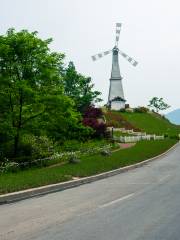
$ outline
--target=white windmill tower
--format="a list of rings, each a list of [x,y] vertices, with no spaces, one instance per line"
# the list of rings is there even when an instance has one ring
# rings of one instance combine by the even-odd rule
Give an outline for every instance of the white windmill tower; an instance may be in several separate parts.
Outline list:
[[[93,61],[95,61],[111,53],[112,51],[112,68],[110,82],[109,93],[108,100],[108,104],[107,104],[111,109],[115,110],[119,110],[125,108],[125,103],[126,101],[124,97],[124,93],[122,83],[122,78],[120,73],[119,62],[119,54],[122,56],[134,66],[135,66],[139,63],[136,61],[120,50],[119,51],[118,45],[121,28],[122,24],[120,23],[116,23],[116,36],[115,45],[113,49],[92,56]]]

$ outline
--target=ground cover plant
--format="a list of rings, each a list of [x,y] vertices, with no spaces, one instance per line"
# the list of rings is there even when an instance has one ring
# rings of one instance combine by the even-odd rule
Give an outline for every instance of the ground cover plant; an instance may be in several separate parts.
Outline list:
[[[72,164],[68,163],[60,166],[56,166],[49,168],[45,167],[40,169],[31,169],[14,173],[8,173],[0,175],[0,194],[5,193],[44,185],[49,184],[60,182],[72,179],[74,177],[83,177],[88,176],[115,169],[121,167],[136,163],[155,156],[165,151],[175,144],[178,141],[174,139],[168,139],[160,141],[145,141],[139,142],[131,148],[121,150],[113,152],[110,156],[106,156],[99,154],[94,155],[86,157],[82,157],[80,163],[76,164]]]
[[[72,140],[66,141],[60,147],[59,145],[55,147],[57,151],[53,153],[52,152],[50,156],[39,158],[30,159],[32,158],[30,157],[27,162],[27,157],[21,157],[21,158],[17,160],[22,160],[18,162],[7,159],[5,159],[5,161],[0,164],[0,173],[15,172],[26,169],[33,168],[50,167],[56,165],[62,165],[70,161],[71,158],[76,158],[78,159],[83,156],[89,156],[94,155],[103,151],[109,151],[114,150],[119,148],[119,144],[114,141],[109,140],[105,139],[93,139],[85,142],[81,142],[76,140]],[[38,150],[43,152],[43,157],[47,153],[44,153],[44,148],[41,148],[43,149]]]

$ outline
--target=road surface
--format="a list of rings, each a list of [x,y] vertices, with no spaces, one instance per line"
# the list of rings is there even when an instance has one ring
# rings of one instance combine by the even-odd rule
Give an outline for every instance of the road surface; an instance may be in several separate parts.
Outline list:
[[[19,202],[0,206],[0,239],[5,240],[102,240],[180,240],[180,144],[166,156],[150,163],[142,167],[102,180],[74,188],[40,197],[29,199]]]

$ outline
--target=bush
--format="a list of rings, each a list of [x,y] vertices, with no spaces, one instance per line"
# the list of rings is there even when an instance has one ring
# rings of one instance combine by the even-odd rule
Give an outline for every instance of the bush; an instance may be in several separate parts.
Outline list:
[[[68,162],[74,164],[80,163],[80,159],[78,158],[76,154],[71,154],[68,159]]]
[[[173,135],[169,137],[171,138],[169,139],[172,139],[179,140],[179,136],[177,135]]]
[[[110,120],[108,121],[107,122],[107,126],[110,127],[115,127],[116,128],[123,127],[123,125],[121,124],[122,123],[115,120]]]
[[[103,115],[103,113],[101,109],[100,108],[96,108],[92,106],[91,106],[87,108],[83,116],[85,118],[101,118]]]
[[[120,112],[126,112],[126,110],[127,109],[123,108],[118,111]]]
[[[67,140],[62,143],[60,147],[58,143],[56,143],[57,147],[58,152],[59,151],[64,151],[62,152],[66,151],[69,152],[73,151],[77,151],[82,147],[80,146],[84,143],[77,141],[79,140],[75,140],[76,139],[72,140]]]
[[[5,142],[1,144],[0,142],[0,162],[4,162],[4,159],[7,157],[8,158],[12,157],[13,153],[13,142],[12,141],[6,142]]]
[[[70,134],[67,133],[66,137],[68,137],[65,139],[77,139],[79,141],[86,141],[90,139],[94,133],[94,130],[89,126],[80,125],[77,127],[75,127],[71,129],[69,129]]]
[[[11,158],[13,157],[9,158],[14,162],[22,164],[23,163],[28,163],[23,166],[29,165],[27,166],[31,165],[32,161],[36,160],[36,159],[49,157],[53,155],[54,151],[53,142],[50,140],[45,136],[39,136],[41,137],[31,135],[27,134],[29,135],[24,135],[21,140],[19,145],[18,154],[16,158]]]
[[[103,114],[101,109],[90,106],[92,107],[88,107],[84,114],[83,119],[83,124],[84,126],[92,128],[95,131],[93,135],[95,137],[104,137],[105,135],[106,130],[106,126],[105,122],[103,118]]]
[[[90,118],[84,118],[83,120],[83,124],[86,126],[88,126],[95,130],[94,137],[101,137],[105,136],[106,128],[106,124],[102,123],[100,123],[99,124],[98,119]]]
[[[103,136],[107,139],[111,139],[112,137],[112,131],[108,129],[107,131],[106,129],[105,136]]]
[[[139,107],[137,108],[136,109],[135,107],[134,112],[139,113],[146,113],[150,110],[148,108],[144,107]]]
[[[0,172],[4,173],[11,172],[15,173],[16,172],[20,169],[19,164],[16,162],[12,162],[6,159],[6,161],[2,164],[0,168]]]
[[[64,142],[60,146],[57,142],[56,144],[57,144],[56,148],[58,152],[76,152],[74,151],[86,152],[92,149],[93,150],[97,148],[101,148],[105,145],[107,145],[107,141],[103,140],[90,140],[85,142],[81,142],[77,140],[68,140]]]
[[[100,152],[102,156],[111,156],[112,153],[111,152],[109,149],[105,149]]]
[[[164,138],[168,138],[170,136],[167,134],[168,133],[164,134]]]

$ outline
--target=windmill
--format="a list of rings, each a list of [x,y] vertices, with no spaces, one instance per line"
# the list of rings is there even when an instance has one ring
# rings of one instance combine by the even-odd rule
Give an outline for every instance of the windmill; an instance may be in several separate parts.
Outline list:
[[[130,63],[134,66],[137,66],[138,62],[136,61],[125,53],[121,51],[118,47],[120,33],[122,24],[120,23],[116,23],[116,32],[115,45],[113,49],[108,51],[102,52],[93,56],[92,55],[92,60],[95,61],[111,53],[112,53],[112,68],[110,82],[109,93],[108,97],[108,101],[107,105],[112,109],[115,110],[119,110],[125,108],[125,103],[126,101],[124,97],[124,93],[122,83],[122,77],[120,73],[119,62],[119,54],[123,57]]]

